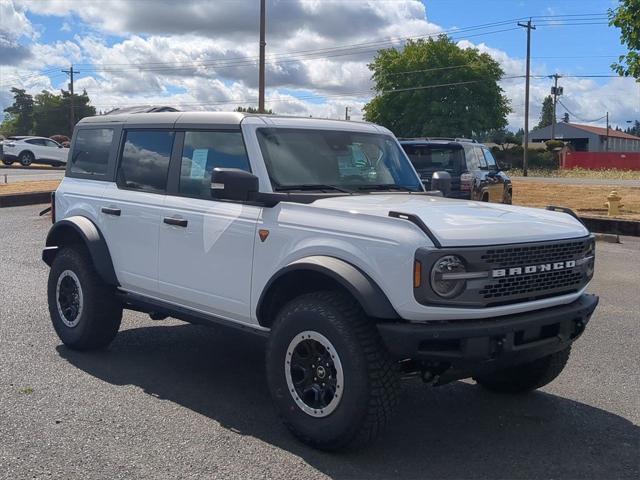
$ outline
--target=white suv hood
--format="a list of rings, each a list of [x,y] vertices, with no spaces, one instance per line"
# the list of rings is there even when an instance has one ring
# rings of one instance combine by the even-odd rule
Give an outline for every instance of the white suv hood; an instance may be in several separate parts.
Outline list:
[[[381,216],[387,217],[391,211],[418,216],[431,231],[444,247],[521,243],[581,237],[589,234],[588,230],[576,219],[565,213],[549,211],[542,209],[452,199],[422,195],[398,194],[378,194],[343,196],[318,200],[308,206],[319,208],[330,209],[357,214]]]

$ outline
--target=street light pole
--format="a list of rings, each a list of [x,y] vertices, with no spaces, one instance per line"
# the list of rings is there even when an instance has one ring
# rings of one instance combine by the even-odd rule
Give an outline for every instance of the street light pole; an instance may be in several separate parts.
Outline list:
[[[265,0],[261,0],[260,5],[260,36],[259,81],[259,90],[258,113],[265,113],[265,48],[266,44],[265,37],[265,25],[266,21],[265,16]]]
[[[531,18],[525,23],[518,22],[518,25],[527,29],[527,44],[526,67],[525,98],[525,107],[524,130],[524,141],[523,164],[523,176],[528,176],[528,154],[529,132],[529,102],[530,80],[530,46],[531,30],[536,28],[532,24]]]

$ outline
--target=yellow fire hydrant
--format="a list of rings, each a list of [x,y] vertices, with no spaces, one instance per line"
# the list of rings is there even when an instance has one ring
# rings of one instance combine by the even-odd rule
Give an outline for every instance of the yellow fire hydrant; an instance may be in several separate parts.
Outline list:
[[[625,205],[620,204],[621,198],[616,190],[614,190],[606,197],[608,201],[603,205],[608,207],[608,216],[615,216],[620,215],[620,209]]]

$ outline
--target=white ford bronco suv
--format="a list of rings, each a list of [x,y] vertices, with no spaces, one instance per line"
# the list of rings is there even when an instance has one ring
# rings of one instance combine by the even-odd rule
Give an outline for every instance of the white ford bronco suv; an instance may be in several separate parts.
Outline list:
[[[360,445],[376,437],[395,407],[400,377],[418,374],[433,386],[472,376],[480,385],[496,392],[524,392],[550,383],[565,367],[573,341],[582,333],[599,299],[584,292],[594,270],[594,238],[570,210],[555,211],[443,198],[427,191],[396,139],[386,128],[366,123],[213,112],[166,112],[98,116],[84,119],[75,128],[65,177],[53,197],[53,222],[42,257],[49,266],[48,303],[53,325],[62,342],[71,349],[89,350],[107,346],[117,334],[124,308],[147,313],[154,319],[172,317],[194,323],[224,324],[267,337],[266,360],[267,382],[276,408],[291,431],[303,441],[320,449],[334,450]]]

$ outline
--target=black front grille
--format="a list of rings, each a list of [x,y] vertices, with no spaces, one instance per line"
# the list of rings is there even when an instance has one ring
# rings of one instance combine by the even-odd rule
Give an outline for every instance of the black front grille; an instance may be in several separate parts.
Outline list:
[[[514,246],[506,248],[492,249],[487,250],[485,254],[481,256],[481,259],[493,268],[502,268],[514,266],[564,261],[574,259],[584,253],[590,245],[590,239],[559,243],[546,244],[522,246]]]
[[[417,257],[423,265],[423,271],[430,271],[437,260],[445,255],[453,254],[463,258],[468,272],[481,272],[487,275],[466,280],[464,292],[450,300],[439,297],[428,285],[415,289],[414,293],[418,301],[423,304],[441,304],[474,307],[488,307],[529,301],[577,292],[589,282],[593,273],[594,238],[590,236],[585,238],[485,247],[475,247],[456,249],[425,249],[418,252]],[[571,267],[565,264],[570,261],[576,262]]]
[[[535,297],[542,293],[551,290],[558,290],[567,292],[576,291],[582,284],[583,274],[575,269],[570,270],[552,271],[514,277],[501,278],[494,282],[486,285],[479,292],[485,299],[489,299],[524,295],[526,294]]]

